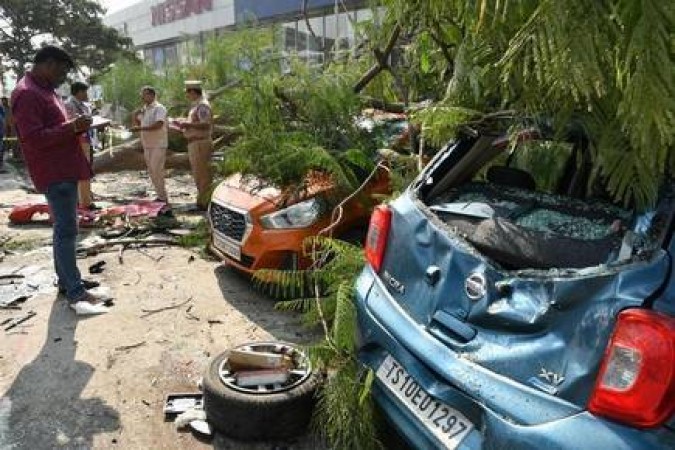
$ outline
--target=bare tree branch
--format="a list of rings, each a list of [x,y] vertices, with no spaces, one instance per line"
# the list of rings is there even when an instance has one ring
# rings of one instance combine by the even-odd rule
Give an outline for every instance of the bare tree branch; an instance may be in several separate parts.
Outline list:
[[[397,41],[401,31],[401,27],[397,24],[391,34],[384,51],[381,51],[377,48],[373,50],[377,61],[356,84],[354,87],[354,92],[359,93],[383,70],[388,69],[388,63],[387,61]]]

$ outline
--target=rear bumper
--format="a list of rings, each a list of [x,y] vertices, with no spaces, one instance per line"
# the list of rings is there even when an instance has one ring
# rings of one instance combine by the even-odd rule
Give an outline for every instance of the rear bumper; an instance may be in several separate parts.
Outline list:
[[[476,426],[457,448],[470,450],[488,448],[507,449],[583,449],[587,448],[638,449],[675,448],[675,433],[665,428],[650,430],[638,430],[600,419],[570,404],[532,389],[490,372],[453,352],[411,320],[392,298],[368,265],[359,277],[356,287],[359,334],[359,360],[375,371],[388,355],[393,356],[430,396],[462,412]],[[373,386],[374,398],[397,429],[415,449],[440,448],[440,443],[415,415],[377,379]]]

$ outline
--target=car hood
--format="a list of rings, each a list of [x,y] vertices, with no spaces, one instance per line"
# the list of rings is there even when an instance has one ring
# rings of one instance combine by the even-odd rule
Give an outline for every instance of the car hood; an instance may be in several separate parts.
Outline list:
[[[332,189],[334,185],[325,178],[314,175],[308,175],[309,186],[306,191],[298,195],[290,195],[287,190],[283,190],[271,185],[256,177],[236,174],[227,178],[216,187],[212,195],[212,201],[247,211],[271,212],[283,208]]]

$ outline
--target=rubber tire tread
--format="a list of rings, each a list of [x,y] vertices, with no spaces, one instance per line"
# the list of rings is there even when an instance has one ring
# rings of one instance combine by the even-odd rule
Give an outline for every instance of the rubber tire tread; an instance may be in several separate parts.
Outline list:
[[[269,394],[249,394],[235,390],[222,383],[218,375],[218,368],[228,354],[227,350],[213,359],[203,378],[204,407],[209,423],[217,430],[230,437],[245,441],[283,439],[299,436],[305,432],[310,421],[316,401],[316,394],[322,382],[322,376],[314,371],[302,384],[284,392]]]

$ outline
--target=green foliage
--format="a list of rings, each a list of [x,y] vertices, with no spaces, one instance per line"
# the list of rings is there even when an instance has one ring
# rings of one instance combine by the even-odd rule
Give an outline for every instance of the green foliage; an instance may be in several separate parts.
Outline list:
[[[388,11],[385,27],[402,26],[402,36],[414,34],[421,37],[412,41],[405,51],[419,54],[420,71],[436,73],[442,79],[442,70],[451,69],[452,76],[448,82],[444,98],[432,113],[420,116],[426,134],[434,141],[446,136],[463,118],[451,109],[460,108],[488,113],[503,109],[513,109],[525,114],[552,117],[559,129],[572,117],[580,121],[588,133],[595,156],[595,175],[607,180],[609,189],[617,200],[643,207],[653,204],[666,167],[672,166],[675,129],[675,55],[673,49],[675,22],[675,4],[668,2],[621,0],[578,0],[562,2],[553,0],[508,2],[498,0],[462,1],[430,0],[426,1],[382,0]],[[445,69],[437,57],[438,50],[447,56]],[[425,36],[431,37],[436,46],[435,51]]]
[[[270,51],[273,44],[275,28],[251,27],[228,32],[208,41],[205,56],[204,75],[215,88],[237,80],[252,78],[275,67],[280,68],[279,62]],[[255,63],[257,67],[251,67]]]
[[[572,152],[572,144],[553,141],[527,141],[519,144],[513,143],[512,148],[510,167],[521,169],[531,174],[535,180],[537,190],[554,194],[556,191],[558,180],[561,175],[561,171]],[[506,160],[509,155],[505,153],[500,156],[503,160],[502,165],[506,165]],[[495,161],[494,165],[500,165],[500,163]]]
[[[102,86],[104,94],[104,99],[109,102],[113,102],[117,105],[124,107],[127,111],[131,112],[140,106],[140,90],[142,86],[147,85],[155,86],[159,91],[159,99],[163,102],[164,91],[159,86],[163,83],[163,79],[157,75],[145,63],[138,61],[124,58],[119,60],[103,74],[98,77],[98,81]]]
[[[253,276],[261,286],[271,292],[285,297],[298,294],[309,297],[277,303],[277,308],[281,310],[302,311],[307,325],[322,325],[325,333],[324,340],[308,349],[314,366],[329,373],[328,383],[322,391],[314,418],[315,429],[327,438],[334,448],[367,449],[381,447],[376,438],[374,410],[369,391],[372,380],[361,368],[354,355],[356,328],[356,311],[354,303],[354,283],[356,275],[364,264],[362,248],[342,241],[323,237],[315,237],[307,239],[306,246],[315,262],[311,270],[301,271],[260,270]]]
[[[97,1],[89,0],[3,0],[0,4],[0,20],[4,24],[0,29],[0,52],[3,64],[7,64],[19,75],[23,74],[25,64],[32,61],[35,50],[46,43],[54,43],[61,46],[72,55],[78,64],[93,69],[101,69],[114,60],[122,53],[129,54],[127,50],[131,43],[130,39],[122,37],[115,29],[103,25],[102,18],[104,11],[102,7]]]
[[[266,66],[270,54],[262,52],[250,56],[263,59],[253,59],[248,73],[242,76],[241,86],[237,89],[236,118],[244,133],[242,137],[227,153],[222,169],[224,174],[239,172],[262,179],[276,186],[303,189],[307,174],[314,170],[324,171],[332,175],[338,187],[347,189],[357,187],[356,168],[371,169],[376,146],[372,135],[357,127],[355,118],[360,112],[360,99],[351,89],[358,73],[348,67],[335,65],[324,71],[317,72],[309,69],[303,64],[291,61],[291,73],[281,74],[276,63],[273,67]]]
[[[330,376],[319,399],[314,419],[314,429],[323,434],[331,444],[332,448],[361,450],[382,448],[382,444],[377,440],[376,425],[373,402],[371,396],[367,395],[370,387],[364,380],[367,376],[355,360],[351,359],[344,362],[340,369]]]
[[[210,235],[209,225],[205,219],[201,219],[191,230],[190,233],[184,236],[179,237],[179,242],[181,246],[186,247],[205,247],[208,243]]]
[[[482,114],[478,111],[466,108],[449,106],[438,105],[413,111],[410,118],[411,122],[419,125],[423,135],[430,145],[440,147],[446,143],[456,135],[459,127]]]

